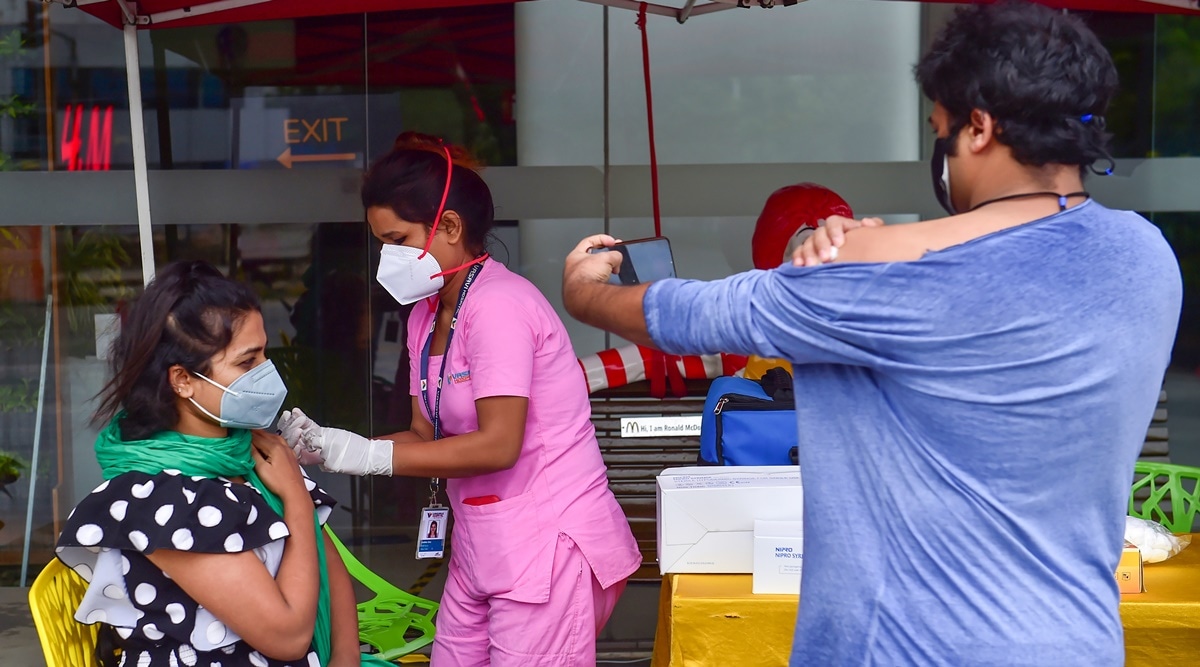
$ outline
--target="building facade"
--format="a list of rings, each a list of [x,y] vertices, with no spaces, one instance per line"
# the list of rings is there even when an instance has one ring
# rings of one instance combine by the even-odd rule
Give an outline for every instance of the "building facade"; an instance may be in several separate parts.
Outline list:
[[[200,258],[253,285],[262,301],[273,358],[289,382],[290,400],[322,423],[379,435],[407,426],[409,393],[402,310],[373,281],[378,249],[366,229],[356,193],[362,170],[406,129],[440,135],[482,157],[498,208],[494,255],[536,283],[557,306],[562,258],[580,237],[604,230],[629,239],[653,234],[641,39],[634,13],[571,0],[529,2],[154,30],[139,33],[143,105],[149,165],[155,263]],[[100,481],[92,450],[91,400],[106,379],[105,346],[121,308],[141,291],[142,275],[133,181],[130,115],[121,32],[77,9],[1,0],[0,10],[0,260],[0,585],[17,585],[16,568],[48,561],[59,525],[73,505]],[[897,224],[939,214],[929,183],[928,105],[913,82],[912,67],[949,7],[878,0],[810,0],[792,7],[733,9],[678,21],[655,15],[647,21],[664,231],[672,240],[679,276],[712,279],[750,268],[750,234],[766,196],[782,185],[811,180],[835,189],[862,215],[880,215]],[[1167,388],[1173,461],[1200,465],[1200,271],[1200,121],[1200,17],[1095,13],[1082,14],[1114,53],[1123,88],[1108,118],[1118,165],[1114,176],[1089,180],[1089,189],[1105,205],[1141,211],[1161,227],[1177,252],[1185,276],[1185,308]],[[413,533],[424,481],[316,475],[348,508],[334,522],[375,536]],[[564,314],[579,355],[619,345],[601,332],[574,323]]]

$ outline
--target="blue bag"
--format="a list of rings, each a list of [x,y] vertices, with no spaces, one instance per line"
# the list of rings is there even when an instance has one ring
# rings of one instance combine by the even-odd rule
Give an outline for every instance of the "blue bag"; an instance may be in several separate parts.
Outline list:
[[[722,377],[714,380],[707,395],[701,424],[700,449],[700,463],[710,465],[797,465],[797,421],[789,374],[780,369],[781,376],[772,371],[761,383],[739,377]],[[781,377],[786,377],[786,387],[772,387],[774,396],[768,394],[763,385],[783,384]]]

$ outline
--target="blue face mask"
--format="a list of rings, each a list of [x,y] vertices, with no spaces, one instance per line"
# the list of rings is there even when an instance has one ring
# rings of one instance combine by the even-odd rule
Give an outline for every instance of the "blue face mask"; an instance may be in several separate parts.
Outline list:
[[[212,414],[192,398],[188,398],[196,408],[221,425],[229,428],[264,429],[271,426],[287,395],[286,386],[272,362],[268,360],[247,372],[226,387],[198,373],[192,373],[223,391],[219,416]]]

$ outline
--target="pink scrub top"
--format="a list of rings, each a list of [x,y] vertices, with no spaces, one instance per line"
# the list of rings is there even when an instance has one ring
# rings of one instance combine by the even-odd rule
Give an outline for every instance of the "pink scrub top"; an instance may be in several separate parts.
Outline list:
[[[447,481],[447,492],[455,518],[452,555],[482,595],[532,603],[548,601],[554,553],[560,532],[575,541],[604,589],[629,577],[640,565],[641,557],[624,514],[607,485],[606,471],[592,425],[586,383],[564,325],[550,304],[534,285],[495,261],[487,260],[471,288],[459,314],[445,370],[439,411],[443,438],[479,430],[475,401],[486,397],[517,396],[529,398],[525,434],[519,458],[512,469]],[[411,393],[419,399],[421,354],[437,309],[437,297],[418,302],[407,321]],[[434,355],[429,362],[429,404],[434,404],[434,388],[443,357]],[[463,505],[463,499],[497,496],[500,501],[482,505]],[[422,414],[432,422],[424,401],[418,400]]]

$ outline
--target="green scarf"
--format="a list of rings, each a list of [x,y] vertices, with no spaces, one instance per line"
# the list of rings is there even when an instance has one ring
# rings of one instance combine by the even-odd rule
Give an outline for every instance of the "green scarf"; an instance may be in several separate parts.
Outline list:
[[[172,431],[161,432],[146,440],[126,441],[121,439],[119,421],[125,416],[122,412],[112,420],[98,436],[95,445],[96,456],[105,479],[111,479],[123,473],[135,471],[156,475],[168,469],[178,470],[186,476],[219,477],[244,477],[261,493],[270,507],[282,516],[283,504],[279,497],[269,490],[255,473],[251,447],[251,432],[243,429],[229,429],[226,438],[209,438],[192,436]],[[314,512],[314,522],[320,578],[318,603],[313,641],[321,665],[328,665],[332,650],[330,596],[324,544],[321,526]]]

